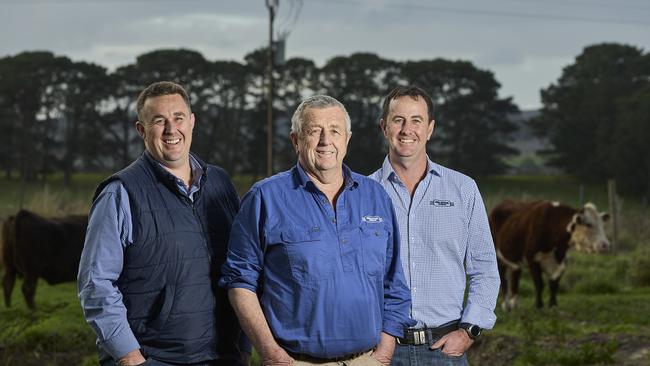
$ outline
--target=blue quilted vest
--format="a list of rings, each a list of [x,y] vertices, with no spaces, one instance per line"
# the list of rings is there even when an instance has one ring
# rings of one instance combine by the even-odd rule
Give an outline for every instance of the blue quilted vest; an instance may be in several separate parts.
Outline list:
[[[204,171],[200,189],[194,196],[194,203],[179,190],[173,177],[146,152],[129,166],[106,180],[98,186],[95,198],[110,181],[120,180],[128,193],[132,213],[133,243],[125,249],[123,270],[116,284],[122,294],[129,324],[139,343],[144,356],[174,363],[190,363],[220,359],[236,360],[240,358],[238,342],[241,331],[236,317],[230,305],[225,291],[217,286],[221,265],[225,260],[230,227],[239,207],[239,199],[228,175],[221,168],[201,163]]]

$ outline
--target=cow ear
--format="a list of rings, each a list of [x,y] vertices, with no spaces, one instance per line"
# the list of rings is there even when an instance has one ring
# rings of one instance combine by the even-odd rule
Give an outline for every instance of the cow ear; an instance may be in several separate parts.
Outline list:
[[[568,224],[566,229],[568,233],[572,233],[574,230],[578,220],[580,220],[580,215],[576,213],[577,214],[574,214],[570,223]]]
[[[577,214],[574,216],[574,220],[575,224],[580,225],[584,224],[585,220],[584,221],[583,213],[579,213],[581,214]]]
[[[610,214],[606,212],[601,212],[603,213],[600,213],[601,219],[604,221],[602,222],[607,222],[610,218]]]
[[[567,231],[568,233],[572,233],[574,231],[576,224],[575,222],[571,222],[567,227]]]

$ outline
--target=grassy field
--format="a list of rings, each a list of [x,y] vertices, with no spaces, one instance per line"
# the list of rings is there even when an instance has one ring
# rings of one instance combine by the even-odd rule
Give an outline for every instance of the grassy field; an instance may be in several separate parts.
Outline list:
[[[471,365],[650,365],[650,210],[634,197],[624,197],[622,201],[619,246],[615,252],[604,255],[592,255],[570,252],[568,268],[562,280],[557,308],[536,311],[533,305],[533,287],[526,272],[522,278],[519,308],[506,314],[497,308],[498,321],[495,329],[485,333],[470,351]],[[14,307],[9,310],[0,304],[0,365],[96,365],[93,333],[83,320],[74,283],[50,286],[40,280],[36,296],[37,312],[27,311],[17,283],[13,298]],[[46,183],[24,185],[17,181],[0,180],[0,219],[14,213],[23,201],[22,206],[47,215],[87,212],[94,187],[104,175],[76,175],[72,188],[62,189],[60,177],[53,177]],[[488,209],[505,198],[528,200],[542,198],[562,201],[574,205],[580,204],[580,183],[569,177],[497,177],[478,181]],[[583,201],[593,201],[603,211],[607,206],[607,193],[604,184],[583,186]],[[235,181],[241,194],[251,185],[247,177],[238,177]]]

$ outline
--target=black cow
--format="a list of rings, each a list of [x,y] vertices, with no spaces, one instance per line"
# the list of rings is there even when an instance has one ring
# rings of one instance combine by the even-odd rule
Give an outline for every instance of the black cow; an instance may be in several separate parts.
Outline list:
[[[26,210],[20,210],[16,215],[7,219],[3,225],[3,241],[2,256],[4,267],[3,288],[6,307],[11,307],[11,298],[16,276],[20,275],[24,277],[22,291],[29,309],[35,309],[34,298],[38,277],[42,278],[50,284],[55,284],[76,280],[77,273],[88,220],[87,216],[78,215],[47,219]]]

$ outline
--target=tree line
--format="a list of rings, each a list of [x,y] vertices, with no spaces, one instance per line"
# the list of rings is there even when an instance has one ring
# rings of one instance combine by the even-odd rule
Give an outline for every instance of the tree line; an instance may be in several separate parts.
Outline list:
[[[609,178],[615,178],[624,192],[641,195],[647,200],[650,196],[650,54],[636,47],[612,43],[587,46],[573,63],[565,67],[557,81],[541,91],[543,105],[540,116],[532,122],[539,134],[548,138],[551,147],[545,152],[549,159],[549,163],[586,181],[603,181]]]
[[[33,180],[61,171],[67,184],[75,171],[119,170],[141,153],[143,146],[132,124],[136,121],[135,101],[140,90],[153,81],[170,79],[188,88],[197,122],[192,150],[207,161],[220,165],[232,174],[264,175],[266,164],[266,50],[261,48],[246,55],[243,62],[217,60],[210,61],[197,51],[179,49],[153,51],[138,56],[135,62],[110,72],[104,67],[47,52],[25,52],[0,59],[0,122],[6,142],[0,145],[1,167],[5,176]],[[344,103],[351,117],[353,134],[346,163],[360,173],[370,173],[380,165],[385,153],[378,125],[382,98],[396,85],[415,84],[426,90],[434,98],[436,126],[430,147],[436,161],[475,177],[503,173],[507,168],[503,158],[518,152],[508,145],[516,126],[509,118],[519,110],[510,98],[499,98],[500,85],[491,71],[478,68],[469,61],[441,59],[397,62],[369,52],[331,58],[321,67],[306,58],[293,58],[274,68],[274,167],[276,172],[295,164],[295,155],[288,138],[290,117],[302,98],[315,93],[329,94]],[[600,44],[587,47],[565,68],[557,81],[541,91],[543,104],[540,116],[532,122],[538,133],[548,139],[550,147],[546,152],[551,164],[587,180],[602,180],[615,176],[627,191],[648,195],[650,188],[650,56],[634,46],[616,44]]]
[[[142,152],[142,144],[133,126],[136,119],[135,102],[138,92],[155,80],[177,81],[188,90],[197,122],[193,139],[193,151],[208,161],[222,166],[232,174],[264,175],[266,165],[266,52],[262,48],[246,55],[243,63],[232,61],[208,61],[196,50],[156,50],[140,55],[135,62],[109,72],[103,66],[77,61],[48,52],[26,52],[0,59],[0,114],[5,143],[1,145],[2,167],[6,176],[20,176],[30,180],[63,171],[66,183],[75,171],[120,169]],[[504,144],[513,126],[506,116],[518,110],[511,100],[498,98],[499,85],[490,71],[480,70],[469,62],[438,59],[413,62],[395,62],[366,52],[333,58],[320,67],[306,58],[293,58],[275,69],[274,130],[275,172],[295,164],[296,158],[288,137],[291,115],[303,98],[314,93],[329,94],[343,102],[351,115],[353,136],[347,160],[352,169],[368,174],[380,165],[385,153],[379,127],[381,98],[397,84],[415,83],[429,91],[437,103],[436,157],[455,167],[476,175],[501,172],[505,167],[501,160],[502,155],[513,151]]]

